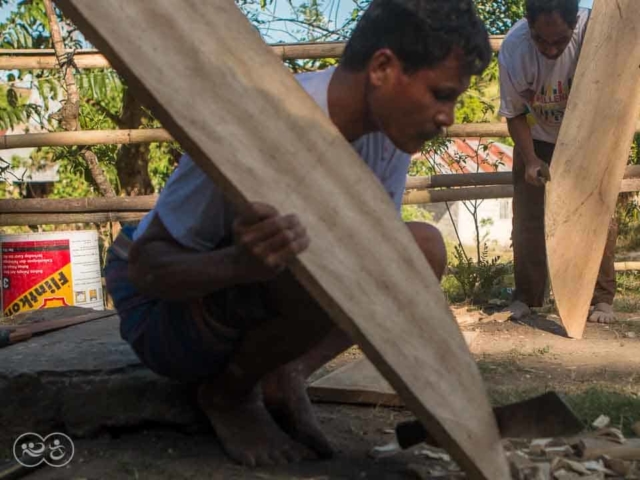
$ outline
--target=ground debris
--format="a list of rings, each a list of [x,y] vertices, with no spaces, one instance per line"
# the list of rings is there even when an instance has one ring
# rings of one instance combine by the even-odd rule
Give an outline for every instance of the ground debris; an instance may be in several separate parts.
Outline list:
[[[476,324],[482,321],[482,320],[485,315],[482,311],[478,310],[470,310],[466,307],[452,307],[452,312],[459,326],[466,326]]]
[[[413,478],[417,480],[431,480],[435,479],[440,480],[462,480],[467,477],[464,473],[457,471],[452,471],[444,467],[437,465],[409,464],[406,468],[406,472]]]
[[[400,445],[395,440],[384,445],[378,446],[373,447],[369,452],[369,456],[374,459],[387,458],[395,455],[399,453],[401,449]]]
[[[550,469],[548,464],[544,463],[534,463],[525,453],[518,451],[507,454],[508,460],[512,477],[515,480],[549,480]]]
[[[542,438],[530,440],[520,439],[504,439],[502,443],[506,453],[513,480],[636,480],[640,480],[640,439],[626,439],[618,428],[607,427],[570,438]]]
[[[504,312],[497,312],[481,320],[485,323],[491,322],[502,323],[506,322],[511,318],[512,314],[511,312],[508,311]]]
[[[592,426],[599,429],[604,428],[609,426],[610,422],[610,417],[609,417],[605,415],[600,415],[597,419],[592,422]]]
[[[603,462],[606,467],[616,475],[621,476],[624,478],[638,478],[638,464],[635,462],[627,461],[614,458],[611,458],[607,456],[603,456]]]
[[[609,427],[607,428],[602,428],[594,432],[594,436],[599,438],[603,438],[607,440],[621,444],[625,443],[625,438],[623,434],[620,429],[613,427]]]
[[[430,459],[434,460],[438,460],[446,462],[451,462],[451,458],[449,454],[448,454],[443,450],[430,447],[426,447],[418,449],[413,453],[418,456],[423,456]]]

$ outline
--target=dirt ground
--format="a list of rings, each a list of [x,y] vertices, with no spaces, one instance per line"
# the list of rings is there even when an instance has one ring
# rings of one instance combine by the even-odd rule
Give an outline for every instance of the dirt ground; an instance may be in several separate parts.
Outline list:
[[[392,430],[396,423],[412,416],[405,410],[371,406],[352,406],[321,404],[317,408],[322,425],[337,447],[338,453],[334,460],[319,462],[307,462],[294,466],[249,470],[229,463],[218,446],[213,434],[194,434],[152,429],[118,432],[95,439],[77,440],[75,457],[70,466],[63,469],[48,468],[32,472],[27,478],[31,480],[76,479],[306,479],[385,479],[442,478],[424,476],[425,467],[436,468],[438,463],[425,457],[420,447],[390,458],[374,460],[368,454],[372,447],[385,444],[393,440]],[[568,395],[570,403],[585,421],[590,422],[602,413],[612,416],[612,424],[621,426],[626,432],[633,422],[640,421],[640,314],[622,314],[622,322],[611,326],[589,325],[584,340],[572,340],[563,336],[561,328],[553,316],[537,316],[525,323],[479,323],[462,327],[480,332],[471,347],[494,403],[504,403],[553,389]],[[361,355],[357,350],[352,350],[327,366],[318,376]]]

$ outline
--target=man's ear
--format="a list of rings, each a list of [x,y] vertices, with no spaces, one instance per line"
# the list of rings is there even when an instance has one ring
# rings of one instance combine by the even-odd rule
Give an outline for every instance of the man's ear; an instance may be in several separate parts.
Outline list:
[[[376,51],[371,58],[368,65],[368,69],[369,79],[372,86],[379,87],[393,81],[395,76],[402,71],[402,64],[395,54],[389,48],[385,48]]]

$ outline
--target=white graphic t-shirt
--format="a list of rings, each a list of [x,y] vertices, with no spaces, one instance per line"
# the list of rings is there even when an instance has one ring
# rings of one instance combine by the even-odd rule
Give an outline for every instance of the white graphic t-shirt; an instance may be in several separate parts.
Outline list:
[[[555,60],[548,59],[541,54],[532,40],[527,20],[523,19],[516,23],[507,34],[499,52],[500,84],[501,103],[499,114],[507,118],[512,118],[528,113],[533,139],[556,143],[566,108],[587,26],[590,10],[581,7],[578,16],[578,21],[571,41],[561,56]]]

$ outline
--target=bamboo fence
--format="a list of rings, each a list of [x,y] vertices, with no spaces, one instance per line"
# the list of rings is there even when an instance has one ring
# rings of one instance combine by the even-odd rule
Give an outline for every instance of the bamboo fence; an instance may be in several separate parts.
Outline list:
[[[154,194],[149,196],[77,198],[67,199],[16,199],[0,200],[0,226],[48,224],[97,223],[112,221],[128,222],[138,220],[154,207],[157,198]],[[497,173],[449,174],[407,178],[407,189],[403,198],[403,204],[408,205],[505,198],[513,197],[513,190],[511,172],[496,172]],[[633,192],[640,191],[640,166],[628,166],[621,187],[621,192]]]

